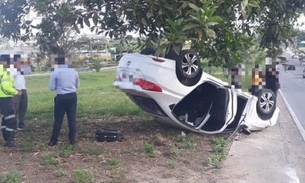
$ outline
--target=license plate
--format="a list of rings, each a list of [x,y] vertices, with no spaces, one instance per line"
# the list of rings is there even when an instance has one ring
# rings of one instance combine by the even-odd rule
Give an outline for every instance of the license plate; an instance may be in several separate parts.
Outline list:
[[[129,72],[127,71],[122,71],[122,80],[123,78],[126,82],[126,80],[130,82],[133,82],[133,75],[129,74]]]

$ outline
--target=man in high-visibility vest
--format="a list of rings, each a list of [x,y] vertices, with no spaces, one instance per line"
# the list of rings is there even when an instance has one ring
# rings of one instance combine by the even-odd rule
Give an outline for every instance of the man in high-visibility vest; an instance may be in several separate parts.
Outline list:
[[[0,55],[0,112],[3,116],[1,124],[1,130],[5,141],[4,146],[11,147],[16,147],[14,137],[15,131],[17,127],[17,121],[16,119],[13,98],[16,95],[20,95],[21,93],[17,91],[14,87],[14,82],[13,77],[12,77],[7,69],[7,65],[9,65],[10,59],[10,55]]]

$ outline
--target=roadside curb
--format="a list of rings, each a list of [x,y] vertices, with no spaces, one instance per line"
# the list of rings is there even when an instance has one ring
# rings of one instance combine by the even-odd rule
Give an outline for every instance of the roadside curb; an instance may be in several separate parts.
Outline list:
[[[280,89],[278,90],[281,95],[284,102],[294,122],[300,133],[302,137],[303,141],[305,141],[305,131],[301,124],[296,115],[292,109],[290,105],[284,95],[281,91]]]

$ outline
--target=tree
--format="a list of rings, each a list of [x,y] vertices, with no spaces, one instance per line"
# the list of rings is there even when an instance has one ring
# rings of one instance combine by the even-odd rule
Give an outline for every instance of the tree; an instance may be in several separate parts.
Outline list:
[[[73,27],[77,33],[81,27],[87,26],[98,34],[104,34],[112,38],[124,38],[128,32],[133,31],[146,38],[146,45],[152,45],[159,48],[158,53],[164,54],[164,50],[172,48],[178,53],[185,41],[192,40],[191,46],[200,52],[201,57],[209,59],[213,64],[228,67],[243,60],[244,51],[250,47],[255,34],[258,34],[260,38],[260,47],[268,49],[268,54],[274,57],[280,52],[282,43],[292,42],[291,36],[295,20],[304,9],[305,0],[190,0],[186,1],[174,0],[169,1],[165,0],[77,0],[68,3],[57,0],[50,2],[47,0],[34,0],[30,1],[22,0],[10,0],[9,2],[2,0],[4,3],[0,8],[0,13],[6,13],[15,6],[12,16],[16,18],[15,20],[6,15],[0,22],[9,22],[17,29],[9,29],[2,27],[1,34],[8,38],[19,39],[23,29],[29,32],[28,27],[26,22],[22,22],[22,18],[31,7],[47,20],[57,17],[55,22],[64,22],[65,27]],[[51,29],[57,30],[59,23],[49,23]]]

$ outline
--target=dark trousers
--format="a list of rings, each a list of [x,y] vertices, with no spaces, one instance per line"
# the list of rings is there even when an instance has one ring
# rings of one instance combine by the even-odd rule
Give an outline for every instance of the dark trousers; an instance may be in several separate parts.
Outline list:
[[[76,137],[76,115],[77,101],[77,97],[76,93],[68,93],[70,94],[57,95],[54,99],[54,122],[52,135],[51,140],[57,143],[64,116],[66,113],[67,117],[69,130],[69,137],[70,143],[75,143]]]
[[[27,111],[28,103],[28,97],[27,92],[26,90],[22,90],[22,93],[19,97],[18,95],[14,97],[15,104],[16,108],[16,113],[19,125],[19,126],[23,126],[24,124],[25,119],[25,115]]]
[[[0,111],[3,116],[1,124],[1,129],[5,129],[8,131],[12,131],[16,130],[17,126],[17,122],[15,114],[15,109],[13,97],[8,97],[6,98],[0,98]]]

